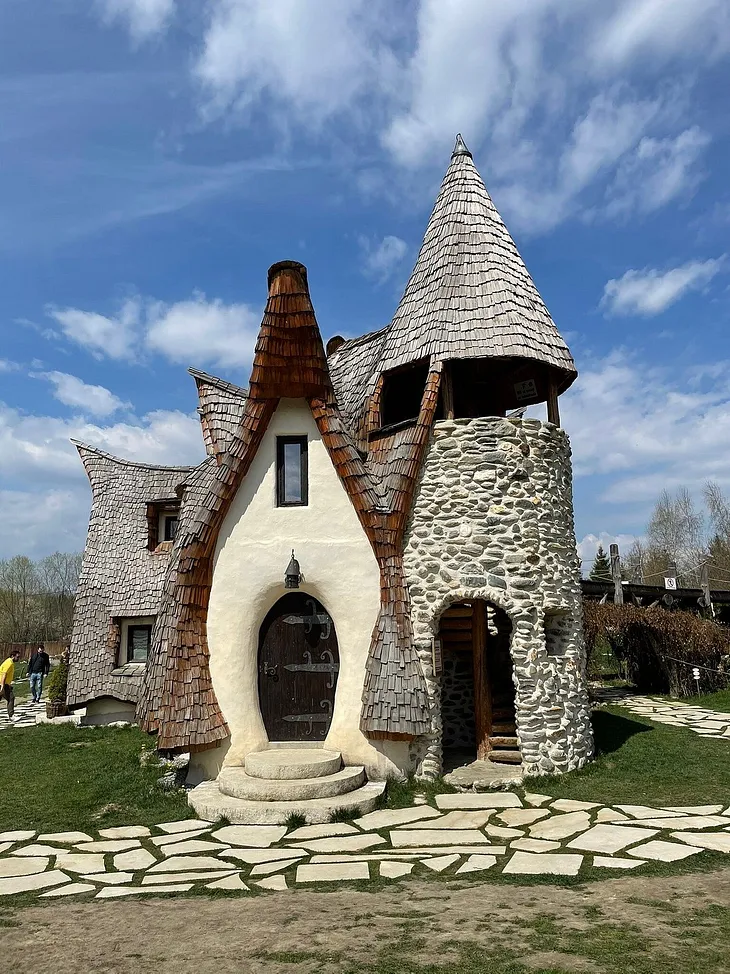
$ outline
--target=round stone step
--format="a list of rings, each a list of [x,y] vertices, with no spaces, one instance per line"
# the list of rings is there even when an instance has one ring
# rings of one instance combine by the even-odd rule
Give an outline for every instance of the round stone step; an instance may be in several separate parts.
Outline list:
[[[247,774],[245,768],[223,768],[218,777],[218,785],[222,794],[239,799],[255,801],[294,801],[333,797],[351,792],[364,784],[366,776],[363,767],[347,767],[333,774],[312,778],[290,779],[278,779],[258,778]]]
[[[245,773],[251,777],[272,780],[295,780],[319,778],[337,773],[342,767],[341,752],[313,748],[309,749],[295,748],[277,748],[250,753],[245,760]]]

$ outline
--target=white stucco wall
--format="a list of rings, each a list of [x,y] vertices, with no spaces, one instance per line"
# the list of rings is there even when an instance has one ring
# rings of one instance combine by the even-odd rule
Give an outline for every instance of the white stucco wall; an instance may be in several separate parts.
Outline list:
[[[259,708],[257,663],[259,628],[271,606],[285,593],[284,574],[293,547],[305,579],[300,589],[318,599],[333,618],[341,658],[332,723],[324,746],[341,751],[346,764],[365,764],[371,777],[382,777],[407,770],[408,747],[394,742],[370,743],[359,730],[362,691],[370,639],[379,611],[380,575],[374,553],[321,439],[305,400],[281,400],[252,464],[222,526],[216,550],[207,625],[211,676],[218,701],[232,734],[224,765],[242,765],[247,753],[267,747],[268,740]],[[275,487],[276,436],[308,435],[309,506],[282,508],[276,506]]]

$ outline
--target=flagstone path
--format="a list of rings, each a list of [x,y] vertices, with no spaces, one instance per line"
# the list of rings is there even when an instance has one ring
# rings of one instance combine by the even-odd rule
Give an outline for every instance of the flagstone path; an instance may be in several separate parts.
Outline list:
[[[107,899],[153,893],[176,893],[222,889],[241,893],[347,881],[397,880],[412,875],[435,873],[473,878],[486,874],[576,876],[589,867],[635,871],[650,862],[676,862],[709,850],[730,855],[730,809],[718,804],[661,808],[641,805],[608,806],[529,793],[522,799],[511,792],[438,794],[433,805],[423,803],[400,809],[374,811],[350,823],[307,826],[290,830],[285,826],[223,826],[194,819],[151,826],[133,826],[47,834],[26,830],[0,832],[0,896],[31,892],[43,897],[89,897]]]
[[[623,707],[641,716],[647,717],[653,721],[673,726],[685,727],[704,737],[730,740],[730,713],[713,710],[679,701],[634,694],[621,689],[602,688],[594,694],[600,702],[609,703]]]
[[[0,701],[0,730],[12,727],[26,727],[35,726],[39,715],[45,718],[46,708],[45,700],[38,704],[27,702],[17,703],[15,707],[15,721],[8,720],[6,707],[4,701]]]

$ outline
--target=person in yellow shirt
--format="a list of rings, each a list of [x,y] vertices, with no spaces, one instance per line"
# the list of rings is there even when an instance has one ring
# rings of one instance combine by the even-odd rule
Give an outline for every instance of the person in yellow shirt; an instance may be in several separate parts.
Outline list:
[[[20,653],[15,650],[0,666],[0,696],[6,700],[7,707],[8,719],[13,720],[14,718],[15,698],[13,688],[14,672],[15,663],[20,659]]]

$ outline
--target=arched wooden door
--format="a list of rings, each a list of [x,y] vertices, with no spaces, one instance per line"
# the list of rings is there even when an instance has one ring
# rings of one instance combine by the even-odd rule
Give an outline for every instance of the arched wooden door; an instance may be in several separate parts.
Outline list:
[[[295,592],[283,596],[270,610],[261,627],[259,637],[258,665],[259,698],[262,717],[270,741],[321,741],[326,737],[332,717],[339,666],[339,654],[334,624],[322,604],[305,593]]]

